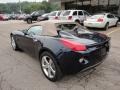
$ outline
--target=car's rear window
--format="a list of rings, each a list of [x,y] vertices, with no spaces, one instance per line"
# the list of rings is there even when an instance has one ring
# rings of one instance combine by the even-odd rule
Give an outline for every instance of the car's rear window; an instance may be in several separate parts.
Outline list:
[[[95,15],[91,16],[91,18],[95,18],[95,19],[99,18],[104,17],[103,13],[102,15]]]
[[[43,14],[42,17],[48,17],[49,14]]]
[[[61,12],[58,12],[58,16],[60,16]]]
[[[56,13],[58,12],[53,12],[48,15],[50,16],[56,16]]]
[[[68,16],[70,13],[70,11],[65,11],[63,14],[63,16]]]

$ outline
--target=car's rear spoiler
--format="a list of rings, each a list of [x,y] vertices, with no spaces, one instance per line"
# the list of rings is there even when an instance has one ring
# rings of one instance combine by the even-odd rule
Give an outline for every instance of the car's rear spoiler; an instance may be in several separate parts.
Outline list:
[[[110,44],[111,37],[107,37],[107,39],[103,42],[94,44],[88,45],[87,44],[87,48],[91,48],[97,46],[101,46],[106,43]]]

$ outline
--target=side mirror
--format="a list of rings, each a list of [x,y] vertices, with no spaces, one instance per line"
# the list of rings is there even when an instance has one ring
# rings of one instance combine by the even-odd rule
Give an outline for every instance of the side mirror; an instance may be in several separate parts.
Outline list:
[[[29,30],[23,30],[22,33],[23,31],[24,35],[27,35],[27,31]]]

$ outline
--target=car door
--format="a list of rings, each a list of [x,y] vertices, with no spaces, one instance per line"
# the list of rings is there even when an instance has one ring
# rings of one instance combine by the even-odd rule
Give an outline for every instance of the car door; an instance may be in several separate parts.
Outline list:
[[[83,11],[78,11],[78,16],[80,21],[83,22],[84,20],[84,16]]]
[[[72,14],[74,21],[78,19],[78,12],[77,11],[73,11],[73,14]]]
[[[113,21],[113,25],[117,25],[115,24],[117,23],[119,19],[114,15],[112,14],[114,17]]]
[[[25,36],[22,38],[21,43],[23,43],[22,46],[23,50],[32,55],[33,56],[35,56],[35,46],[38,40],[37,40],[36,36],[41,34],[42,32],[42,26],[33,26],[29,28]]]
[[[112,26],[116,24],[116,20],[114,16],[115,15],[109,14],[107,16],[109,24],[109,26]]]

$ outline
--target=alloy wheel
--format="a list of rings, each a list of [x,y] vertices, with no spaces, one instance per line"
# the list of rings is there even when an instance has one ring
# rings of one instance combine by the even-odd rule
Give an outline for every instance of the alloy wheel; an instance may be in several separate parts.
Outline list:
[[[51,79],[55,77],[56,73],[56,71],[55,66],[52,59],[48,56],[43,56],[42,59],[42,63],[41,61],[43,71],[45,75],[49,78],[51,78]]]
[[[29,19],[27,20],[28,24],[31,24],[33,22],[31,21],[33,20]]]

